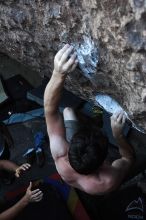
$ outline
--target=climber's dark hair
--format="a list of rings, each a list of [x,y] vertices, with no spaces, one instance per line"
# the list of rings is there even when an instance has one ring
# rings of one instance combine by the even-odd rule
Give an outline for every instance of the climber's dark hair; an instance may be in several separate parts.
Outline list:
[[[84,128],[86,129],[82,129],[75,134],[72,138],[69,149],[68,155],[70,164],[74,170],[81,174],[85,174],[86,175],[95,172],[101,166],[107,155],[108,147],[108,143],[107,139],[103,135],[101,131],[94,131],[90,129]]]

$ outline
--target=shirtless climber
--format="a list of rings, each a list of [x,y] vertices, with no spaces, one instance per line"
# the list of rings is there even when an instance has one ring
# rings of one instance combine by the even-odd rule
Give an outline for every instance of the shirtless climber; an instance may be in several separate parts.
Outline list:
[[[54,68],[52,76],[46,87],[44,97],[44,105],[47,129],[50,140],[50,146],[52,155],[58,172],[64,181],[70,185],[83,191],[89,194],[104,194],[112,191],[119,187],[122,182],[126,177],[129,172],[134,161],[134,149],[127,142],[123,135],[122,130],[126,117],[123,112],[114,113],[111,119],[111,124],[113,135],[117,142],[121,158],[116,160],[110,165],[106,162],[107,150],[107,141],[101,132],[95,132],[88,128],[79,128],[78,121],[74,112],[71,108],[65,108],[63,113],[64,121],[59,113],[59,103],[65,80],[68,74],[74,70],[78,62],[76,54],[73,50],[73,47],[67,44],[56,54],[54,61]]]

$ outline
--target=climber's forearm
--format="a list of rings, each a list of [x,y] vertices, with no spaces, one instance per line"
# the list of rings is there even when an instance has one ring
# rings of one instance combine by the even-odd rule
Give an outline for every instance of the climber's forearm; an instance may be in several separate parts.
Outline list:
[[[125,159],[129,160],[129,162],[133,163],[135,159],[135,152],[133,147],[127,142],[126,138],[122,135],[117,138],[116,139],[117,142],[119,146],[119,151],[122,157],[127,158]]]
[[[45,114],[53,114],[58,112],[58,108],[61,95],[61,92],[64,85],[64,83],[66,76],[62,74],[59,74],[54,71],[53,72],[52,76],[45,90],[44,97],[44,104]]]

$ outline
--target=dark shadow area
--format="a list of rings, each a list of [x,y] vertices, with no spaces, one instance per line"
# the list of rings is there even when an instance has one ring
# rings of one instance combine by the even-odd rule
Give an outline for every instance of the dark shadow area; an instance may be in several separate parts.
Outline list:
[[[59,193],[59,192],[56,191],[55,187],[54,187],[49,184],[48,184],[42,183],[44,184],[39,184],[39,188],[44,194],[42,201],[37,203],[31,203],[20,213],[18,217],[15,218],[15,220],[21,219],[22,220],[30,219],[31,220],[39,220],[45,217],[45,219],[49,219],[56,220],[61,219],[59,218],[66,220],[71,220],[73,219],[67,207],[67,206]],[[1,212],[9,208],[15,204],[20,200],[23,195],[20,195],[15,197],[9,201],[4,205],[0,207]]]

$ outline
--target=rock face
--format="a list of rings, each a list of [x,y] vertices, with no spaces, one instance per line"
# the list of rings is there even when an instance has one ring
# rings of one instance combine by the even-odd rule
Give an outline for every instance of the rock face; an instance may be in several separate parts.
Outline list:
[[[87,100],[94,100],[96,92],[101,92],[109,95],[119,102],[119,103],[131,117],[137,125],[142,127],[146,132],[146,0],[106,0],[102,1],[96,0],[49,0],[51,1],[41,0],[36,1],[34,0],[0,0],[0,51],[24,64],[31,66],[35,70],[39,71],[41,75],[45,74],[50,75],[53,67],[53,58],[58,49],[65,43],[70,43],[74,45],[77,50],[80,65],[75,72],[68,76],[66,83],[67,88]]]

